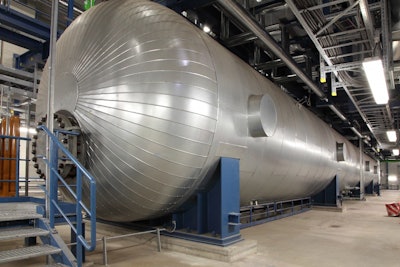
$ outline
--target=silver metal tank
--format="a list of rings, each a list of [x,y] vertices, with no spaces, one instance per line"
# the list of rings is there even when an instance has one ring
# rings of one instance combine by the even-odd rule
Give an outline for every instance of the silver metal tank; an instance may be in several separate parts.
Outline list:
[[[283,200],[309,196],[322,190],[337,173],[340,177],[342,187],[356,184],[359,179],[359,152],[356,148],[305,108],[297,104],[276,86],[175,12],[153,2],[142,0],[117,0],[104,2],[90,9],[75,20],[62,35],[57,44],[55,95],[54,110],[75,118],[81,129],[86,148],[83,162],[97,179],[97,213],[100,218],[113,221],[132,221],[159,217],[175,210],[207,182],[207,175],[222,156],[240,158],[241,202],[246,205],[252,200]],[[41,81],[37,106],[39,118],[45,115],[46,109],[48,76],[47,65]],[[337,143],[344,143],[346,160],[338,163],[336,152]]]

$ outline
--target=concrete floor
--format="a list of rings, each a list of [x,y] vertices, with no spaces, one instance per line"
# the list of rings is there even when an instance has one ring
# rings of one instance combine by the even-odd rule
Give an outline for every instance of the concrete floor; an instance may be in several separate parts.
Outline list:
[[[400,191],[383,191],[381,197],[367,197],[366,201],[347,201],[343,204],[345,209],[343,213],[328,211],[314,210],[276,221],[243,230],[241,235],[247,240],[258,240],[258,252],[237,261],[230,263],[202,258],[172,251],[164,250],[159,253],[154,242],[155,236],[148,235],[138,239],[131,237],[123,240],[109,241],[108,246],[108,266],[119,267],[137,266],[144,267],[162,266],[169,267],[193,266],[200,267],[216,266],[221,267],[230,266],[239,267],[260,266],[271,267],[354,266],[371,267],[382,266],[389,267],[400,266],[400,218],[387,217],[385,203],[400,202]],[[86,266],[102,266],[102,247],[100,242],[95,252],[88,253]],[[98,238],[126,233],[126,229],[113,228],[103,225],[99,225]],[[0,266],[43,266],[38,259],[9,264],[5,264]],[[62,234],[64,229],[59,229]]]

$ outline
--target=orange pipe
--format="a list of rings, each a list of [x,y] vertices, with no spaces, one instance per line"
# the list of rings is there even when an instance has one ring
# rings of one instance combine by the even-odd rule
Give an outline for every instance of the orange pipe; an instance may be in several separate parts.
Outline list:
[[[16,173],[17,160],[15,159],[17,156],[17,140],[15,139],[10,139],[10,158],[13,158],[13,160],[10,160],[10,172],[9,176],[10,180],[17,181],[15,180],[20,178],[16,176],[17,171]],[[19,133],[20,121],[19,117],[15,116],[12,116],[10,120],[10,135],[15,137],[19,137]],[[11,182],[9,183],[8,194],[10,196],[15,196],[16,186],[16,182]]]
[[[3,179],[2,194],[0,194],[4,197],[7,197],[8,195],[8,190],[9,186],[7,181],[5,180],[9,180],[9,163],[10,163],[8,159],[10,157],[9,148],[9,139],[5,138],[3,142],[3,157],[6,158],[6,159],[4,159],[2,164],[3,166],[2,175]],[[2,133],[5,135],[7,135],[7,130],[6,132],[7,127],[7,123],[6,119],[3,119],[2,128]]]
[[[1,183],[0,192],[0,196],[4,197],[15,196],[16,188],[16,168],[17,164],[16,159],[11,160],[9,159],[4,159],[0,165],[0,172],[1,180],[3,180],[3,183]],[[13,139],[2,139],[1,142],[0,153],[2,157],[7,158],[16,158],[17,154],[17,140]],[[20,136],[19,130],[20,124],[20,119],[16,116],[12,116],[9,121],[9,131],[8,135],[16,137]],[[1,125],[1,131],[0,131],[2,135],[7,135],[7,126],[6,119],[3,119]],[[10,180],[15,181],[10,183]]]

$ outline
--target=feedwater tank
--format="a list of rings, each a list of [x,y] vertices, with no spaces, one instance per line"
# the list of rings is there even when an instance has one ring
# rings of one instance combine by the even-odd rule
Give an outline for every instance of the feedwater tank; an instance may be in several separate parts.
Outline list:
[[[222,157],[240,158],[240,175],[241,203],[246,204],[253,200],[283,200],[309,196],[322,190],[335,175],[339,175],[342,187],[356,185],[360,178],[359,150],[305,108],[297,104],[275,85],[175,12],[154,2],[142,0],[105,1],[79,16],[64,32],[57,43],[55,94],[54,109],[58,115],[57,121],[67,118],[70,127],[79,127],[82,133],[83,153],[80,159],[97,180],[97,213],[100,218],[113,221],[133,221],[163,216],[177,209],[207,182],[207,175]],[[46,117],[48,75],[47,66],[42,76],[37,107],[37,117]],[[338,161],[337,144],[344,144],[344,161]],[[368,175],[370,181],[374,175]]]

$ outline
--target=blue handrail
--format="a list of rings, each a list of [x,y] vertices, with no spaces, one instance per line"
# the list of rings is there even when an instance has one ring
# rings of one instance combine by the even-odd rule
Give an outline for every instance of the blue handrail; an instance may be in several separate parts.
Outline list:
[[[42,131],[49,137],[50,151],[50,160],[44,158],[44,162],[50,167],[50,179],[49,194],[45,194],[50,198],[50,209],[49,213],[50,225],[54,229],[55,219],[55,212],[58,211],[63,217],[77,236],[77,244],[76,251],[78,263],[81,263],[82,255],[82,246],[89,251],[93,251],[96,247],[96,183],[94,178],[84,167],[58,139],[47,127],[40,125],[37,129]],[[64,213],[58,204],[57,194],[59,180],[64,185],[76,202],[76,228]],[[74,185],[75,190],[73,190],[58,172],[58,153],[60,149],[63,152],[65,156],[75,164],[77,172],[76,175],[76,182]],[[84,210],[90,219],[91,226],[90,243],[84,238],[82,224],[82,210]],[[86,207],[82,200],[82,186],[84,178],[90,183],[90,208]],[[63,133],[67,133],[73,135],[77,135],[76,132],[63,131]]]

